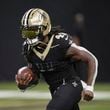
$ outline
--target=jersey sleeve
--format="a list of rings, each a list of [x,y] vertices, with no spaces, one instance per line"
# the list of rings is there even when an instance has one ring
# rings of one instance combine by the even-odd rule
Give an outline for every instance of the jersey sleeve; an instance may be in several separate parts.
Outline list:
[[[55,36],[56,40],[57,38],[59,42],[61,48],[66,49],[67,49],[71,46],[72,42],[72,40],[71,36],[65,33],[59,33]]]

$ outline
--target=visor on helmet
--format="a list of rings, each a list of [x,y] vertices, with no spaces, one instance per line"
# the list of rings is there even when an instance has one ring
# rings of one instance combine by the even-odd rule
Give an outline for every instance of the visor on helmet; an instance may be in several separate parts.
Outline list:
[[[38,36],[42,34],[42,32],[47,28],[44,26],[35,26],[33,27],[21,27],[21,33],[23,38],[27,38],[32,39],[36,38],[36,36]]]

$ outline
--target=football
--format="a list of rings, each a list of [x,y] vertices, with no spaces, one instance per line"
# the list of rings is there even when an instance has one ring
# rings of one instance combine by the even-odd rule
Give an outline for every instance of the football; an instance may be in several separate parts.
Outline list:
[[[33,82],[38,80],[38,78],[36,74],[34,74],[30,68],[26,66],[23,67],[19,68],[21,69],[18,69],[16,76],[16,78],[17,86],[21,89],[25,89],[29,86],[30,82],[32,82],[33,80]]]
[[[33,77],[33,73],[31,69],[29,67],[25,66],[26,67],[21,67],[20,70],[19,68],[17,73],[18,79],[25,80],[28,76],[29,74],[32,78]]]

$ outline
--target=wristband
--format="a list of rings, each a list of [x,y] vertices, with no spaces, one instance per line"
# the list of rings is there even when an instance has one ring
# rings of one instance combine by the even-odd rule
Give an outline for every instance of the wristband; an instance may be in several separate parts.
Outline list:
[[[93,86],[91,86],[87,85],[85,89],[86,90],[93,92],[94,90]]]
[[[86,84],[85,82],[81,80],[82,85],[84,90],[87,90],[93,92],[94,91],[94,87]]]

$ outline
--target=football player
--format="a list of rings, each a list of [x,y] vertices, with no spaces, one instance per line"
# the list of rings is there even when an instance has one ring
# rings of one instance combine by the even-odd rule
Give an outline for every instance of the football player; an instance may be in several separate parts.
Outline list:
[[[21,28],[22,38],[24,38],[23,49],[23,54],[27,61],[28,67],[32,70],[35,75],[36,73],[39,77],[40,79],[40,74],[43,74],[42,75],[49,86],[50,92],[52,96],[52,98],[47,106],[46,110],[79,110],[79,108],[78,104],[82,96],[82,90],[83,92],[83,99],[87,101],[89,101],[93,99],[94,95],[94,87],[95,81],[97,74],[97,70],[98,62],[96,57],[89,51],[83,47],[79,46],[78,46],[72,41],[70,36],[66,33],[62,32],[61,29],[57,28],[52,28],[50,18],[48,14],[48,13],[41,9],[37,8],[32,8],[27,11],[23,16],[21,22]],[[74,69],[71,59],[76,60],[80,60],[86,63],[88,68],[87,75],[88,73],[86,83],[80,80],[80,79],[75,72]],[[17,84],[22,85],[26,85],[26,87],[30,83],[32,79],[30,75],[28,75],[28,77],[23,78],[24,80],[23,82],[19,80],[22,80],[22,77],[17,78],[18,74],[16,76],[16,80]]]

